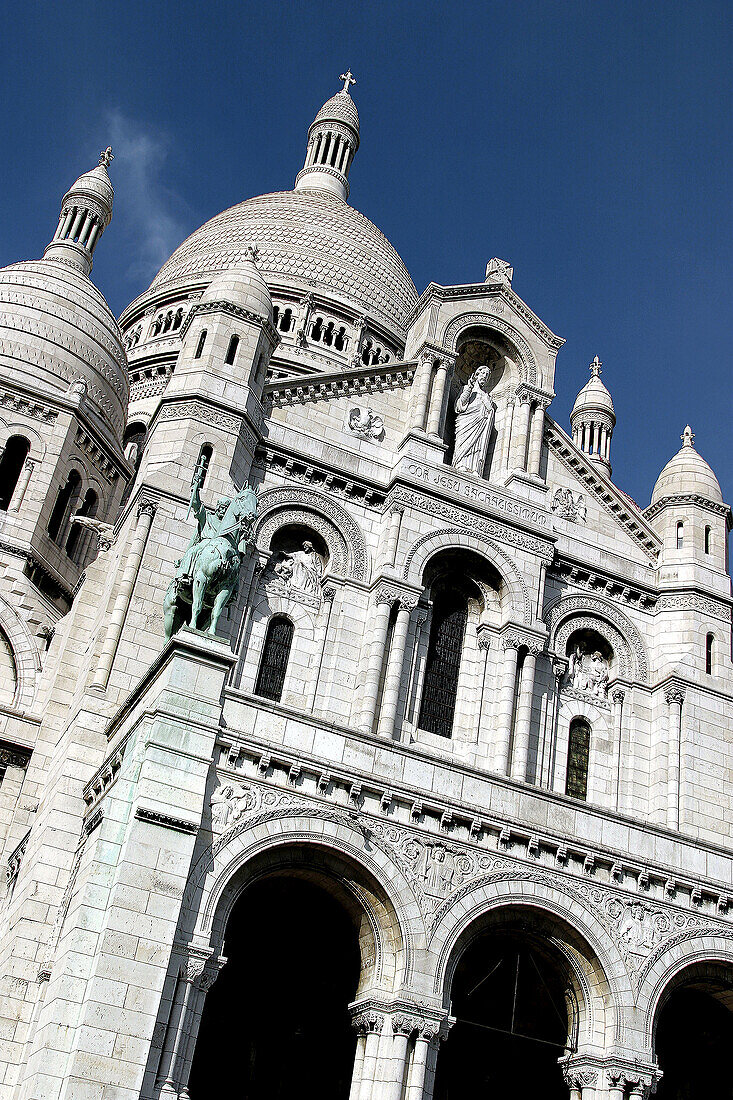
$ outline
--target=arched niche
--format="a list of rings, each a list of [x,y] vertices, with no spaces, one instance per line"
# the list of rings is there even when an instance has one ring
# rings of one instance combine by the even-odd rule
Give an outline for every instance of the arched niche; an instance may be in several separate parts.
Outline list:
[[[443,330],[441,341],[443,347],[451,351],[463,351],[464,346],[472,342],[479,341],[496,348],[504,354],[508,351],[510,360],[516,366],[515,385],[519,382],[538,384],[538,371],[535,356],[530,346],[522,335],[513,325],[501,318],[480,312],[467,312],[452,319]],[[513,376],[508,374],[507,381]]]
[[[281,488],[263,492],[258,501],[259,518],[255,534],[256,544],[259,550],[266,554],[270,549],[273,537],[281,527],[299,524],[308,528],[322,538],[327,548],[331,575],[364,581],[367,577],[368,559],[366,544],[363,534],[354,519],[336,502],[311,490],[292,488]]]
[[[0,628],[8,653],[8,666],[12,664],[14,679],[12,694],[8,691],[3,698],[3,703],[17,709],[30,709],[35,696],[37,676],[41,666],[38,649],[24,622],[8,602],[0,598]]]
[[[645,645],[638,630],[627,616],[611,602],[598,597],[579,595],[564,596],[548,609],[544,617],[550,634],[549,642],[551,650],[559,655],[566,656],[568,639],[573,632],[579,630],[593,631],[606,641],[613,651],[616,664],[617,676],[629,682],[647,683],[648,677],[648,660]]]

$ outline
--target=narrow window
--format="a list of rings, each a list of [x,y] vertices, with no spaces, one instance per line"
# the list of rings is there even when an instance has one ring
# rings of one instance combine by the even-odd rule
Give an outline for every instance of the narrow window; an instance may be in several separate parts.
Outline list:
[[[78,524],[72,524],[71,529],[66,544],[66,553],[73,561],[78,561],[80,556],[82,536],[85,532],[83,527]],[[93,489],[88,489],[81,506],[76,514],[89,517],[95,517],[98,506],[98,497],[96,493]]]
[[[228,365],[234,365],[236,355],[240,340],[239,335],[233,335],[230,339],[226,355],[225,362]]]
[[[213,446],[208,443],[202,446],[200,450],[196,466],[197,470],[201,471],[201,479],[199,483],[199,489],[204,485],[206,477],[211,461],[213,454]]]
[[[30,443],[28,439],[19,435],[14,435],[8,440],[0,458],[0,510],[6,511],[8,508],[30,449]]]
[[[587,795],[587,784],[589,760],[590,735],[591,730],[589,725],[584,719],[576,718],[571,722],[569,736],[568,759],[566,781],[566,794],[572,797],[585,800]]]
[[[316,341],[321,341],[323,330],[323,321],[319,316],[311,327],[311,338]]]
[[[676,527],[676,543],[677,549],[682,549],[684,545],[684,524],[682,521],[678,521]]]
[[[289,307],[284,313],[279,327],[282,331],[287,333],[291,330],[293,317],[292,311]]]
[[[200,334],[195,353],[194,358],[199,359],[202,355],[206,339],[207,334],[207,330],[203,329]]]
[[[467,598],[459,591],[446,587],[438,590],[434,596],[433,609],[419,721],[420,728],[443,737],[451,737],[457,694],[459,672],[467,620]]]
[[[712,675],[713,671],[714,647],[714,636],[712,633],[708,633],[706,637],[706,654],[705,659],[706,665],[705,670],[707,675]]]
[[[126,428],[123,439],[123,448],[125,456],[129,462],[133,465],[136,472],[139,467],[141,462],[146,435],[146,429],[145,425],[139,422],[134,422]]]
[[[712,532],[710,526],[705,526],[704,533],[704,550],[705,554],[711,554],[711,544]]]
[[[279,318],[280,312],[280,307],[274,304],[273,309],[273,326],[278,327]]]
[[[173,322],[173,328],[177,330],[181,326],[183,318],[183,311],[180,307],[176,312]]]
[[[276,615],[269,622],[265,638],[260,666],[255,687],[255,694],[274,701],[281,699],[294,630],[292,621],[283,615]]]
[[[48,524],[48,533],[51,539],[57,541],[67,518],[75,503],[81,487],[81,477],[77,472],[72,470],[68,477],[66,484],[60,489]]]

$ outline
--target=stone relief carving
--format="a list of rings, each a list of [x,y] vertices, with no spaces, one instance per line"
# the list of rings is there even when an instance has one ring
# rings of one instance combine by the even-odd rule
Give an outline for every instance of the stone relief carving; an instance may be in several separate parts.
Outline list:
[[[251,808],[255,800],[250,788],[237,783],[229,782],[223,782],[214,791],[210,799],[212,831],[224,831],[244,814],[247,810]]]
[[[349,550],[349,575],[356,580],[366,580],[368,557],[366,543],[361,529],[345,509],[328,497],[309,489],[290,487],[283,487],[263,492],[259,499],[259,512],[261,517],[269,517],[270,512],[283,505],[294,507],[299,505],[328,517],[342,535]]]
[[[551,509],[557,516],[579,523],[585,523],[587,516],[587,507],[583,493],[574,494],[569,488],[557,488],[554,492]]]
[[[306,539],[299,550],[290,552],[274,551],[263,572],[263,583],[266,589],[320,607],[321,597],[321,580],[324,569],[323,560],[315,550],[312,543]]]
[[[637,679],[641,682],[648,682],[648,663],[645,646],[638,631],[631,621],[611,602],[592,596],[579,594],[561,597],[545,614],[544,619],[548,627],[555,652],[563,652],[562,644],[574,630],[582,628],[594,629],[608,640],[621,665],[620,674],[626,679]],[[584,617],[579,619],[572,618],[573,612]],[[591,617],[597,615],[597,620]]]
[[[493,315],[493,305],[489,305],[485,312],[474,312],[462,314],[452,319],[443,331],[441,343],[446,350],[455,348],[457,338],[462,330],[473,325],[484,325],[500,332],[507,337],[519,353],[521,360],[519,364],[522,380],[533,384],[537,382],[537,367],[535,357],[529,344],[513,325]],[[512,294],[512,307],[516,312],[520,312],[516,305],[521,301]]]
[[[453,466],[456,470],[476,475],[480,477],[483,473],[490,438],[494,422],[496,407],[488,393],[491,371],[490,366],[482,365],[477,368],[464,386],[454,405],[456,415]]]
[[[578,644],[570,655],[568,670],[565,677],[564,686],[582,694],[590,695],[603,700],[607,699],[609,678],[609,663],[597,649],[592,651]]]
[[[374,413],[372,409],[364,406],[353,406],[349,409],[347,422],[350,430],[363,438],[381,440],[384,435],[384,423],[382,417]]]
[[[510,263],[494,257],[487,263],[485,277],[485,282],[500,282],[506,285],[511,286],[514,270]]]

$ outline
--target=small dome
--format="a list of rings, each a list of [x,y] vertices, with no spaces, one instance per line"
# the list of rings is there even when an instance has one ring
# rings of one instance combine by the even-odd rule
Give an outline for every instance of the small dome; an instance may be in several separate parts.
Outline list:
[[[715,503],[723,503],[722,492],[718,481],[711,467],[696,450],[693,443],[693,434],[689,426],[685,429],[683,446],[664,467],[657,480],[652,493],[651,504],[672,496],[683,495],[696,495]]]
[[[323,122],[328,122],[332,121],[341,122],[351,127],[359,135],[359,118],[356,105],[347,91],[341,90],[327,101],[319,110],[312,124],[311,128]]]
[[[0,270],[0,377],[10,383],[23,385],[40,396],[67,393],[81,381],[86,382],[88,406],[116,438],[121,439],[129,394],[125,355],[117,323],[104,297],[89,279],[72,264],[49,258],[15,264]]]
[[[590,367],[592,376],[578,394],[571,412],[571,419],[586,411],[592,412],[603,411],[607,412],[615,418],[615,411],[611,395],[599,377],[601,364],[597,355]]]
[[[229,267],[214,277],[202,296],[200,304],[220,301],[225,301],[272,321],[272,303],[269,291],[252,258],[252,250],[248,250],[243,259],[235,266]]]
[[[112,184],[105,165],[99,164],[98,166],[80,176],[69,190],[63,200],[65,202],[79,192],[97,197],[103,207],[112,207],[114,195]]]

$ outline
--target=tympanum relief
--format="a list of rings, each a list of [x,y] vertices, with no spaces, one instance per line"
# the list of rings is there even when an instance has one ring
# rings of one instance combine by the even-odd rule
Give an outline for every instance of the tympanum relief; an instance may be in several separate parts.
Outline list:
[[[565,677],[563,686],[583,695],[588,695],[604,701],[607,699],[610,674],[609,663],[600,651],[578,643],[569,655],[569,666]]]
[[[321,598],[321,581],[324,570],[323,560],[310,541],[304,540],[300,549],[292,551],[275,550],[272,554],[263,572],[263,583],[267,590],[316,606],[320,606]]]

